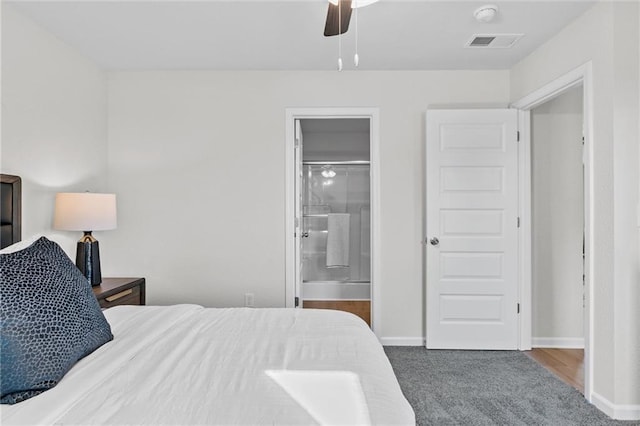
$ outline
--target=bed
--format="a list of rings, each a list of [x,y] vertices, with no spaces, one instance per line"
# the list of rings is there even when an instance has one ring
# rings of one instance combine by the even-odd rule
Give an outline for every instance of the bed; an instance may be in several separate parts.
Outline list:
[[[2,406],[3,424],[245,424],[413,424],[413,412],[404,398],[382,349],[363,321],[348,313],[293,309],[207,309],[193,305],[178,305],[169,307],[146,307],[120,306],[106,310],[105,314],[112,328],[114,339],[77,363],[56,387],[38,396],[11,406]]]
[[[416,424],[413,410],[403,395],[389,362],[378,340],[363,320],[347,312],[305,309],[206,308],[196,305],[168,306],[118,306],[99,312],[113,336],[81,356],[50,389],[11,405],[0,405],[2,425],[89,424],[181,425],[192,424],[272,424],[292,425],[315,424]],[[63,302],[78,303],[84,296],[75,296],[81,291],[87,298],[82,306],[69,308],[73,314],[87,306],[95,310],[97,303],[87,282],[83,282]],[[26,248],[13,254],[19,258],[34,247],[56,245],[40,239]],[[7,318],[3,293],[3,334]],[[41,297],[46,301],[58,297],[58,292]],[[13,287],[3,278],[3,292]]]

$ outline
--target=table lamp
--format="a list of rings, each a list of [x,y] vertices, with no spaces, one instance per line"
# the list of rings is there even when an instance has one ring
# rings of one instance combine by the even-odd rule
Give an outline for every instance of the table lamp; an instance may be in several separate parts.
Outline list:
[[[83,231],[85,235],[77,242],[76,265],[91,284],[93,286],[100,285],[102,280],[101,273],[98,241],[92,235],[92,231],[110,230],[117,228],[116,205],[116,194],[86,193],[57,193],[55,202],[54,223],[54,228],[59,230],[78,231]]]

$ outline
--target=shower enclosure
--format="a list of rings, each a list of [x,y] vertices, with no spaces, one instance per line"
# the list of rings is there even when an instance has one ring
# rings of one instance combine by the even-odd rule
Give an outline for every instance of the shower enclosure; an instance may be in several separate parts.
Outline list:
[[[370,166],[369,159],[369,123],[367,119],[302,120],[303,138],[301,175],[302,240],[301,249],[302,288],[303,301],[370,301],[371,259]]]

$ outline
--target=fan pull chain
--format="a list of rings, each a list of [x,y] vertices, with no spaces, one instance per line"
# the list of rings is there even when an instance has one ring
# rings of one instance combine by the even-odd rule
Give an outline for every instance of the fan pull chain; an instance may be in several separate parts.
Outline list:
[[[357,68],[359,64],[358,45],[358,8],[359,10],[358,4],[358,0],[354,0],[355,2],[355,47],[354,64],[356,68]]]
[[[341,1],[343,0],[338,0],[338,27],[339,29],[338,34],[339,48],[338,67],[338,71],[342,71],[343,67],[343,66],[341,55],[342,49],[342,44],[341,17],[341,7],[342,9]]]

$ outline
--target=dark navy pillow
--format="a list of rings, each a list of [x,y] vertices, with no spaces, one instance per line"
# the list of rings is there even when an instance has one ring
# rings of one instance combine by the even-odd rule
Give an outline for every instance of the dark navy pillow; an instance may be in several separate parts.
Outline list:
[[[30,398],[55,386],[76,362],[113,338],[110,327],[103,314],[87,280],[57,244],[43,237],[25,249],[11,254],[0,254],[0,312],[1,326],[0,367],[0,403],[13,404]]]

